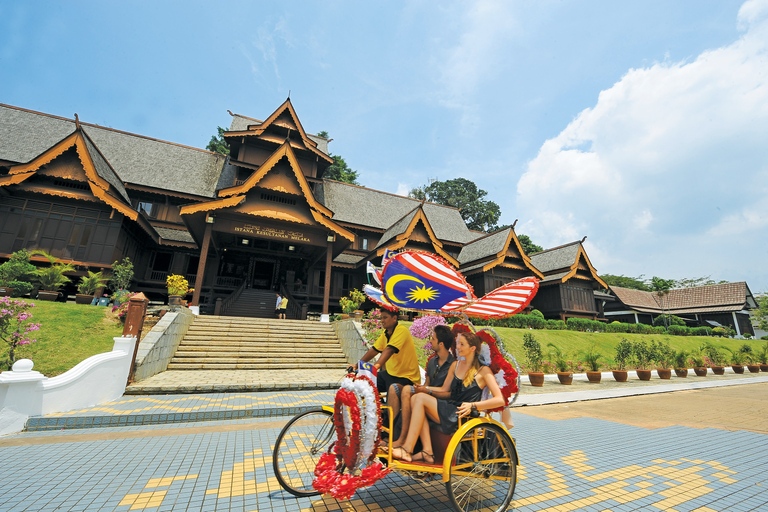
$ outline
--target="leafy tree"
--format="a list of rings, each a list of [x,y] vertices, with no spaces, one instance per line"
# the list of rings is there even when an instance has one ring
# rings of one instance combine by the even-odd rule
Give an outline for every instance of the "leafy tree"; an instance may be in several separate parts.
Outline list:
[[[323,175],[323,178],[331,179],[351,184],[357,185],[361,184],[358,181],[359,173],[356,171],[351,169],[341,156],[330,154],[334,161],[332,165],[328,167]]]
[[[223,135],[226,130],[219,126],[217,129],[217,135],[211,137],[210,141],[206,147],[207,150],[218,153],[224,155],[230,155],[230,149],[228,144],[224,139]]]
[[[358,171],[351,169],[341,155],[336,155],[330,154],[331,157],[335,162],[327,168],[322,177],[325,178],[356,185],[361,185],[358,181],[359,175]],[[321,131],[316,135],[329,140],[329,135],[327,131]]]
[[[113,263],[112,274],[109,280],[109,286],[114,291],[123,290],[127,290],[134,276],[133,264],[127,256],[120,262],[116,261]]]
[[[600,276],[609,286],[614,286],[645,291],[651,291],[651,288],[646,284],[646,280],[643,279],[643,275],[636,277],[630,277],[622,275],[618,276],[616,275],[607,274]]]
[[[531,241],[530,237],[524,234],[518,234],[517,237],[520,243],[525,254],[528,255],[539,252],[543,251],[542,247],[536,244]]]
[[[421,200],[425,199],[438,204],[459,208],[462,217],[470,229],[487,232],[495,231],[501,213],[500,208],[495,202],[482,199],[487,195],[486,191],[478,188],[474,182],[464,178],[457,178],[449,181],[436,181],[425,186],[411,190],[408,196]]]
[[[667,279],[660,278],[656,276],[652,276],[650,284],[653,292],[655,292],[660,299],[662,307],[662,313],[666,313],[666,309],[664,305],[664,296],[668,294],[671,289],[675,286],[675,280]],[[666,315],[665,316],[665,327],[668,327],[668,324],[666,320]]]
[[[685,278],[677,281],[675,285],[676,288],[688,288],[711,285],[716,284],[723,284],[729,281],[722,280],[717,282],[711,279],[710,276],[703,276],[705,277],[693,278]]]
[[[758,309],[753,310],[755,318],[758,322],[758,328],[761,330],[768,330],[768,294],[764,294],[756,299],[758,305]]]

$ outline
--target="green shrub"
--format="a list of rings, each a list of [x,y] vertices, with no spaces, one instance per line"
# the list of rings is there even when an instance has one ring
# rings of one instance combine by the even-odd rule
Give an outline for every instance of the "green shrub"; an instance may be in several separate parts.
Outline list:
[[[672,335],[683,336],[687,336],[691,334],[690,331],[692,330],[686,326],[674,325],[670,325],[666,330]]]
[[[526,367],[529,372],[537,372],[541,371],[543,355],[540,343],[537,341],[532,333],[525,333],[523,336],[523,345],[526,361]]]
[[[631,362],[633,350],[632,344],[627,338],[622,338],[615,348],[615,357],[616,369],[621,370],[625,370],[628,364]]]
[[[544,319],[544,315],[537,309],[533,309],[531,313],[531,316],[536,316],[540,318]]]
[[[567,325],[565,321],[561,320],[546,320],[546,329],[553,330],[565,330],[567,329]]]
[[[684,326],[686,325],[685,321],[681,318],[674,315],[664,314],[660,315],[653,320],[653,327],[664,326],[670,326],[674,325],[679,326]]]
[[[727,337],[728,335],[728,330],[724,327],[716,327],[712,329],[712,333],[714,336],[721,337]]]
[[[703,326],[701,327],[697,327],[693,328],[692,327],[690,332],[692,336],[712,336],[712,333],[713,329],[709,327]]]

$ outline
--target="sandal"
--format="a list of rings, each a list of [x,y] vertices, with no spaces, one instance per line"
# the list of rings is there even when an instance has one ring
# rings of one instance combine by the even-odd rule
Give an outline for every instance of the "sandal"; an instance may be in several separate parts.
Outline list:
[[[393,458],[407,462],[412,462],[412,453],[405,450],[401,447],[397,447],[392,450],[391,454]]]
[[[421,451],[413,456],[412,459],[413,462],[423,462],[430,465],[435,463],[434,456],[430,453],[425,451]],[[427,456],[429,459],[428,461]]]

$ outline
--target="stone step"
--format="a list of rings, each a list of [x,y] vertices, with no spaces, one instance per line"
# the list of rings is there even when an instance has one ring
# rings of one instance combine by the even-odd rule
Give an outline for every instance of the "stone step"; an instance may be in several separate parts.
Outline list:
[[[300,366],[296,362],[292,363],[177,363],[171,362],[168,366],[168,370],[237,370],[241,369],[246,370],[262,370],[285,369],[295,369]],[[343,373],[344,364],[340,365],[336,363],[315,363],[313,360],[311,367],[307,366],[308,372],[315,368],[326,369],[338,369]]]
[[[173,363],[234,363],[238,364],[243,363],[283,363],[290,365],[297,366],[299,362],[295,358],[287,359],[279,355],[275,357],[247,357],[235,355],[233,356],[218,355],[217,354],[207,357],[188,357],[174,356],[171,361]],[[316,358],[312,357],[313,363],[324,364],[343,364],[347,360],[342,354],[335,357],[331,356]]]
[[[211,353],[225,353],[223,352],[242,354],[264,354],[268,353],[285,354],[296,354],[308,352],[307,347],[285,347],[275,346],[263,347],[225,346],[199,345],[195,346],[181,345],[177,348],[177,353],[193,353],[197,354],[206,352]],[[343,354],[343,351],[337,346],[330,345],[319,351],[314,352],[325,354],[331,353],[332,355]]]
[[[261,351],[247,351],[217,350],[213,351],[205,349],[195,350],[189,350],[180,348],[173,357],[175,358],[188,357],[212,357],[235,358],[283,358],[287,356],[295,356],[296,351],[281,351],[277,350]],[[327,351],[323,351],[323,357],[338,358],[344,358],[345,356],[341,350],[331,352]]]
[[[282,331],[312,331],[333,333],[336,330],[331,326],[326,326],[317,322],[302,322],[302,324],[296,325],[286,324],[280,323],[272,325],[269,321],[258,321],[255,318],[253,322],[240,321],[234,322],[219,321],[215,322],[207,322],[195,321],[192,325],[196,328],[216,328],[220,329],[231,328],[242,328],[258,330],[259,329],[272,329]]]
[[[311,350],[313,347],[322,346],[324,350],[331,349],[339,346],[338,341],[329,339],[327,340],[294,340],[286,341],[274,340],[270,341],[260,340],[246,340],[230,339],[191,340],[186,339],[182,341],[179,347],[199,347],[212,346],[224,348],[228,347],[259,348],[259,346],[304,350]]]
[[[296,343],[304,345],[311,343],[339,343],[336,339],[330,337],[288,336],[283,337],[279,336],[261,336],[245,335],[241,334],[237,335],[229,335],[213,334],[211,335],[199,335],[186,337],[184,341],[195,342],[196,344],[205,343],[228,342],[240,342],[244,344],[263,343],[274,343],[279,344],[283,343],[287,344]]]

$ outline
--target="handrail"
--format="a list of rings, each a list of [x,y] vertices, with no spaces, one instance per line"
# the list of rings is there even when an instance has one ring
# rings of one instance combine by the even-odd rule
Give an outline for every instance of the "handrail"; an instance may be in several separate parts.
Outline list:
[[[220,315],[225,315],[229,308],[240,296],[244,289],[246,284],[246,280],[243,281],[238,288],[222,301]]]
[[[294,298],[290,292],[285,286],[284,284],[280,284],[280,289],[281,295],[288,298],[288,305],[286,313],[286,318],[295,319],[301,319],[301,312],[302,308]]]

